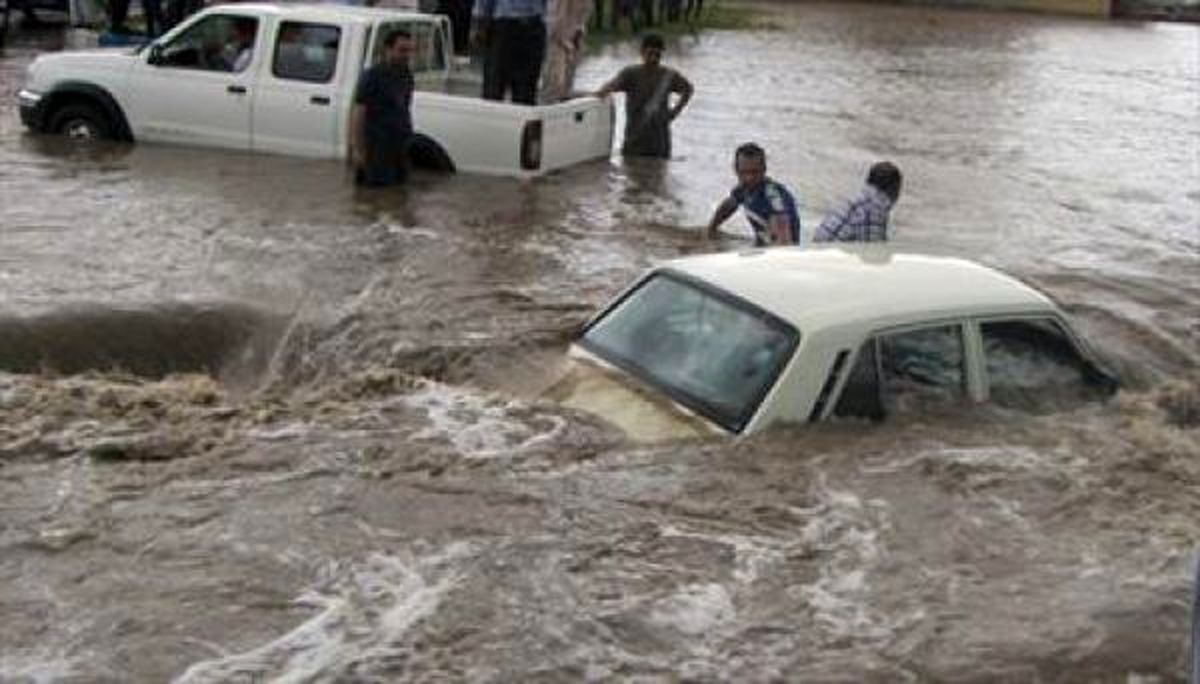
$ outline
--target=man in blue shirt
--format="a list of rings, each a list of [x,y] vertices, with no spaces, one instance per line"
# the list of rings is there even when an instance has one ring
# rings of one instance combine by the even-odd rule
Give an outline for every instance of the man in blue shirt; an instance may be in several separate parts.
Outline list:
[[[715,238],[719,226],[741,207],[754,232],[756,246],[800,244],[800,222],[794,197],[786,187],[767,176],[765,151],[755,143],[745,143],[737,148],[734,158],[734,167],[739,183],[716,209],[707,227],[708,238]]]
[[[484,56],[482,98],[492,100],[503,100],[506,92],[510,91],[512,102],[532,105],[536,103],[538,82],[546,50],[546,27],[544,21],[547,0],[476,0],[474,11],[475,24],[472,43],[482,49]]]

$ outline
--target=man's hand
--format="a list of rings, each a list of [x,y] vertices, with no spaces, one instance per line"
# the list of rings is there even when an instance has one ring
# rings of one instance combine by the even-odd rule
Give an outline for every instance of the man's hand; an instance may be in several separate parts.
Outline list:
[[[366,160],[365,152],[361,146],[351,146],[351,151],[350,158],[352,166],[357,169],[365,168]]]
[[[768,239],[771,245],[788,245],[793,244],[790,222],[782,215],[774,215],[769,219],[768,228]]]
[[[477,21],[472,26],[469,37],[469,43],[471,47],[477,50],[481,50],[487,46],[489,41],[489,27],[487,22]]]

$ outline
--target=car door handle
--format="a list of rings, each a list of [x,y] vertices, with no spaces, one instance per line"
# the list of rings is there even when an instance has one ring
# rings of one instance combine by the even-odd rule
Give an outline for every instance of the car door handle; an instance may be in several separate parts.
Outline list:
[[[310,99],[310,103],[318,105],[329,105],[331,101],[328,96],[311,96]]]
[[[227,92],[235,94],[245,94],[247,91],[246,87],[241,85],[228,85],[227,88]]]

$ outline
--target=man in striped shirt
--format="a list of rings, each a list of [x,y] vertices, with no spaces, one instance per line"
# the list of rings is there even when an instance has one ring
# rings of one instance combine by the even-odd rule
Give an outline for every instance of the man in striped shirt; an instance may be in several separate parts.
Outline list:
[[[766,175],[766,152],[756,143],[746,143],[737,148],[734,157],[734,169],[739,182],[716,209],[707,227],[706,234],[710,239],[716,236],[721,225],[741,207],[754,233],[756,246],[784,245],[798,245],[800,238],[800,222],[794,197],[786,187]]]
[[[901,173],[893,163],[884,161],[873,165],[868,174],[866,184],[859,195],[845,203],[837,210],[829,214],[819,226],[814,237],[814,242],[864,242],[887,241],[890,211],[899,197],[902,181]]]

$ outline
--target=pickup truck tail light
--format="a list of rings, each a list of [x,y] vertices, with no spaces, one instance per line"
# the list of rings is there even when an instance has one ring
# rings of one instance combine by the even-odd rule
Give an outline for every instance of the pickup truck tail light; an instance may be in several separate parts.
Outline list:
[[[533,120],[525,123],[522,134],[521,145],[521,168],[525,170],[535,170],[540,167],[542,156],[542,138],[543,124],[541,120]]]

